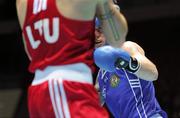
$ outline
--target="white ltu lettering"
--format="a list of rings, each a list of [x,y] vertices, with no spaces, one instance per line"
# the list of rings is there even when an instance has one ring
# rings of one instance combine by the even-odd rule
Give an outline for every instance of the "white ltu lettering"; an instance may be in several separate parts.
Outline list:
[[[33,49],[39,48],[38,47],[40,44],[40,40],[36,40],[35,42],[33,35],[32,36],[32,31],[29,25],[28,27],[27,25],[26,29],[27,35],[29,39],[31,45]]]
[[[50,36],[49,25],[49,19],[44,19],[43,24],[43,28],[45,39],[47,42],[48,43],[54,43],[58,40],[59,34],[59,18],[53,18],[53,25],[52,30],[53,28],[52,33],[53,31],[52,36]]]
[[[43,31],[43,22],[44,21],[40,20],[36,22],[35,22],[34,26],[36,30],[38,30],[40,35],[42,35]]]
[[[43,19],[38,21],[34,23],[34,30],[37,30],[40,36],[43,36],[45,40],[48,44],[52,44],[58,41],[59,35],[59,18],[55,17],[54,19],[53,17],[52,24],[52,33],[50,33],[50,29],[49,24],[50,20],[46,18],[47,19]],[[37,49],[41,42],[39,39],[37,39],[35,40],[33,36],[32,30],[30,26],[27,26],[26,29],[27,35],[31,45],[33,49]]]
[[[47,8],[47,0],[34,0],[33,7],[33,14],[36,14],[42,11],[45,11]]]

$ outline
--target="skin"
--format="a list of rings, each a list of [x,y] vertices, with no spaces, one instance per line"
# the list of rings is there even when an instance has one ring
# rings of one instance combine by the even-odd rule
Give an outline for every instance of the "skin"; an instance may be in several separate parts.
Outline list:
[[[158,72],[156,67],[155,64],[146,57],[145,54],[144,50],[140,47],[137,43],[129,41],[127,41],[120,47],[129,53],[132,57],[137,59],[141,66],[140,67],[139,72],[138,70],[135,74],[139,77],[145,80],[149,81],[153,81],[157,80],[158,76]]]
[[[101,29],[96,29],[95,32],[95,39],[96,37],[95,44],[96,49],[97,48],[101,46],[105,45],[105,38],[104,34],[99,30]]]

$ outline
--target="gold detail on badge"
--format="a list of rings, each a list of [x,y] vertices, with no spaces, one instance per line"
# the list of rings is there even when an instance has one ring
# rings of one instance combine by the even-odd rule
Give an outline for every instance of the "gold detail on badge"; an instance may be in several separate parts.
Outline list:
[[[111,77],[110,81],[111,87],[117,87],[119,85],[120,79],[116,74],[113,74]]]

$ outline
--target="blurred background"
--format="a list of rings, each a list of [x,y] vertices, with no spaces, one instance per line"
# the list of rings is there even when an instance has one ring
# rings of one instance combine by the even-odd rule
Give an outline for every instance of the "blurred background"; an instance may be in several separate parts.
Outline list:
[[[180,63],[180,45],[179,41],[180,37],[180,0],[119,0],[118,3],[121,7],[121,11],[127,19],[129,27],[129,32],[127,40],[135,41],[144,48],[147,57],[151,59],[156,65],[159,71],[159,79],[155,82],[156,96],[160,103],[162,108],[168,113],[169,118],[180,118]],[[31,82],[33,75],[27,72],[27,68],[29,61],[24,51],[20,28],[18,22],[16,12],[15,4],[15,0],[0,0],[0,66],[0,118],[28,118],[27,105],[27,87]]]

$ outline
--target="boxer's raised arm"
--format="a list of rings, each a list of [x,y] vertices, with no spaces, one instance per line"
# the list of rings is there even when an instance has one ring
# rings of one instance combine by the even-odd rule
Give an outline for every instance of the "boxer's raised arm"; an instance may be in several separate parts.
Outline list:
[[[99,0],[99,4],[97,6],[97,16],[99,19],[101,23],[102,31],[104,34],[107,40],[108,44],[109,44],[114,47],[118,47],[125,41],[128,30],[128,27],[127,22],[125,18],[120,12],[111,0],[105,1],[107,0]]]

